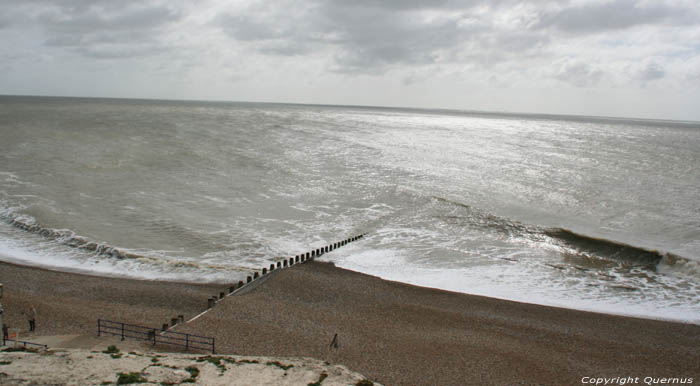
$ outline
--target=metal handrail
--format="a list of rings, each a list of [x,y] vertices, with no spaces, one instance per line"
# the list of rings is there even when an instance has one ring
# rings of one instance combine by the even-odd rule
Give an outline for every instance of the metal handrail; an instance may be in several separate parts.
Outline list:
[[[187,350],[191,348],[202,350],[211,350],[213,355],[215,352],[215,338],[165,330],[158,333],[158,329],[101,319],[98,319],[98,336],[105,334],[120,336],[123,341],[126,337],[148,341],[151,341],[154,346],[157,343],[166,344],[184,347]]]
[[[24,341],[19,340],[7,339],[3,336],[2,343],[3,346],[5,346],[7,342],[16,342],[23,345],[24,348],[28,345],[41,347],[45,349],[48,349],[48,345]]]

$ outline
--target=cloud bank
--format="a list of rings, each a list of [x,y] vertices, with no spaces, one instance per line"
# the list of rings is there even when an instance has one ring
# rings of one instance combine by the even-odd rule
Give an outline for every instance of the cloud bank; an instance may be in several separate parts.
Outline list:
[[[657,104],[647,100],[649,95],[672,97],[681,107],[657,114],[682,117],[684,109],[697,94],[700,56],[700,7],[697,1],[669,0],[494,1],[452,0],[360,0],[351,2],[338,0],[214,1],[153,0],[106,2],[79,0],[47,1],[37,0],[5,0],[0,6],[0,55],[6,75],[0,76],[0,86],[9,91],[37,90],[40,86],[32,78],[44,79],[69,74],[69,80],[116,74],[113,81],[103,78],[94,93],[128,94],[128,88],[116,78],[149,83],[156,98],[168,96],[213,99],[253,99],[323,103],[400,104],[461,108],[519,110],[518,105],[555,110],[564,102],[547,107],[551,101],[581,101],[606,95],[618,104],[620,94],[632,99],[627,106],[613,106],[601,113],[632,112]],[[541,99],[518,103],[526,94],[538,93]],[[67,81],[55,89],[71,94]],[[89,88],[76,88],[72,93],[89,92]],[[600,107],[591,107],[591,115],[600,112]],[[476,98],[476,89],[488,98]],[[454,101],[464,95],[462,106]]]

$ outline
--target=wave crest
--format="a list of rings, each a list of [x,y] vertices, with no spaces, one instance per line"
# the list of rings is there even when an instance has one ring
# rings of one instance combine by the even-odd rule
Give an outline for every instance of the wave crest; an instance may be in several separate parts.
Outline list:
[[[456,206],[468,210],[469,226],[486,228],[512,236],[520,237],[537,242],[545,242],[564,249],[567,254],[572,254],[585,259],[599,259],[612,261],[628,265],[643,266],[653,270],[663,260],[677,265],[690,260],[683,257],[607,239],[584,235],[565,228],[549,228],[525,224],[475,209],[472,206],[437,196],[431,196],[432,199],[444,204]]]
[[[70,230],[64,229],[54,229],[45,227],[39,224],[33,217],[26,215],[19,215],[15,214],[10,211],[4,211],[0,216],[8,224],[22,230],[39,235],[48,240],[54,241],[66,246],[80,250],[94,253],[99,256],[118,259],[135,259],[148,262],[155,265],[177,267],[187,267],[197,269],[225,270],[230,271],[250,272],[252,268],[232,266],[225,266],[159,258],[136,253],[106,244],[93,241],[81,236]]]

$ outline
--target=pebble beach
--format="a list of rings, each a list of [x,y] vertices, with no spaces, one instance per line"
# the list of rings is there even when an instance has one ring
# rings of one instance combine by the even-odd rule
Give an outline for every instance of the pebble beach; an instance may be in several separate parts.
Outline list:
[[[239,295],[228,296],[192,322],[178,325],[172,330],[216,337],[217,354],[265,356],[288,358],[308,357],[334,364],[341,364],[375,382],[388,385],[543,384],[581,384],[600,377],[644,377],[700,380],[700,325],[625,317],[513,302],[408,285],[338,268],[331,264],[312,261],[275,272],[254,288]],[[31,341],[32,336],[71,334],[95,335],[98,317],[157,328],[179,314],[187,320],[207,310],[207,299],[228,287],[225,283],[205,285],[99,277],[0,263],[0,277],[5,289],[2,302],[5,309],[4,322],[13,327],[23,327],[22,338]],[[32,305],[37,309],[37,331],[28,334],[20,311]]]

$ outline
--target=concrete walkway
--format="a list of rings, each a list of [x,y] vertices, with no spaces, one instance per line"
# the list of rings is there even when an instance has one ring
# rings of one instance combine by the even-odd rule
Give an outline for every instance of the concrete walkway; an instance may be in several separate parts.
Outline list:
[[[119,337],[113,336],[97,336],[93,334],[85,334],[81,335],[65,335],[43,336],[20,337],[20,340],[33,343],[47,345],[49,349],[83,349],[91,351],[102,351],[111,345],[117,346],[122,351],[142,351],[146,350],[155,351],[159,351],[157,347],[152,347],[149,343],[132,339],[125,339],[123,342]],[[10,347],[14,346],[14,342],[9,339],[4,347]]]

